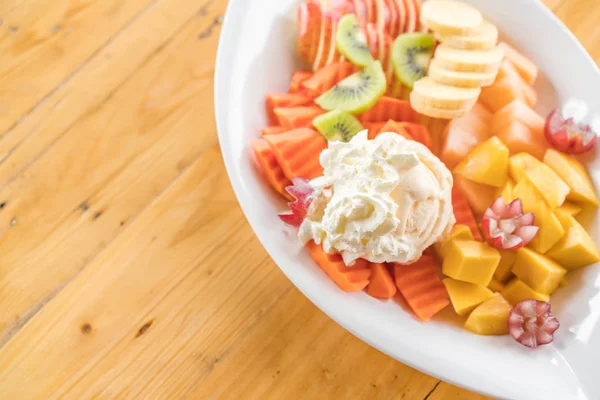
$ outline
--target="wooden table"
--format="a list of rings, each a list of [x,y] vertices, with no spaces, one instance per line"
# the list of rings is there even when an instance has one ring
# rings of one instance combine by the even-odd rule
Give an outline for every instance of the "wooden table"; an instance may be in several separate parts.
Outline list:
[[[317,309],[287,280],[264,251],[245,220],[229,184],[219,150],[213,115],[213,77],[215,52],[227,0],[4,0],[0,1],[0,314],[0,399],[197,399],[214,398],[259,399],[481,399],[485,398],[437,380],[397,362],[355,338]],[[598,61],[600,57],[600,8],[595,0],[546,0],[547,4],[570,26]]]

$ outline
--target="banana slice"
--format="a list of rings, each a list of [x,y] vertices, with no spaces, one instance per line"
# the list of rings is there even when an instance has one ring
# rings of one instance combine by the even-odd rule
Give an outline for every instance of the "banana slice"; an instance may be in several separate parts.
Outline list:
[[[479,97],[481,90],[480,88],[467,88],[451,86],[438,83],[430,77],[425,77],[415,82],[413,88],[411,95],[411,105],[413,98],[420,104],[440,109],[456,110],[460,109],[469,108],[473,106]]]
[[[483,19],[481,13],[476,9],[471,6],[459,1],[445,0],[429,0],[422,5],[420,19],[421,23],[428,26],[432,30],[437,33],[444,35],[465,35],[475,32],[477,27],[482,23]]]
[[[498,47],[488,50],[469,50],[455,49],[444,43],[436,48],[434,57],[440,67],[455,71],[464,72],[492,72],[497,71],[504,56],[503,50]]]
[[[495,81],[498,71],[490,72],[460,72],[454,71],[441,67],[435,58],[430,64],[428,72],[428,76],[430,77],[438,83],[447,85],[472,88],[489,86]]]
[[[473,106],[463,108],[455,109],[445,109],[434,107],[424,102],[420,96],[413,91],[410,96],[410,99],[412,108],[420,114],[429,117],[439,119],[452,119],[459,118],[463,116],[469,112]]]
[[[454,35],[444,35],[440,33],[435,34],[436,38],[441,42],[453,48],[471,50],[488,50],[492,49],[496,46],[498,39],[498,28],[493,24],[484,20],[476,29],[472,34],[466,36]]]

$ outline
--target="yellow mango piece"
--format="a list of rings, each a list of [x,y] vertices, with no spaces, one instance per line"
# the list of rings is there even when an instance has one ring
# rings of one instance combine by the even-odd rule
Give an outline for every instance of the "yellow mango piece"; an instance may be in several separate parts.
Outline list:
[[[501,282],[494,278],[492,278],[492,279],[489,285],[488,284],[488,289],[495,293],[500,293],[504,289],[505,285]]]
[[[514,155],[509,158],[509,175],[514,181],[518,183],[525,175],[525,171],[532,168],[542,164],[537,158],[528,153],[519,153]]]
[[[517,184],[514,190],[513,197],[521,199],[523,206],[524,212],[533,212],[535,215],[535,225],[539,226],[539,231],[529,245],[532,248],[541,253],[545,253],[560,240],[565,233],[565,231],[554,212],[551,211],[540,193],[531,182],[526,175]]]
[[[473,283],[482,286],[487,287],[491,280],[495,270],[500,260],[500,255],[498,251],[490,246],[486,243],[469,240],[456,240],[451,243],[447,256],[444,260],[442,269],[444,274],[450,277],[458,280]]]
[[[499,138],[493,137],[473,149],[461,163],[455,168],[454,172],[472,181],[496,187],[503,187],[508,177],[508,164],[509,150]]]
[[[512,272],[524,283],[537,292],[544,294],[552,294],[558,287],[561,281],[568,271],[549,258],[530,249],[526,248],[518,248],[516,258]]]
[[[474,240],[473,235],[471,230],[468,226],[460,224],[455,224],[449,236],[444,240],[435,244],[434,247],[439,258],[443,261],[447,254],[449,250],[449,246],[453,240]]]
[[[522,301],[526,299],[534,299],[545,302],[549,302],[550,296],[547,294],[543,294],[535,291],[519,279],[515,277],[514,279],[509,282],[501,293],[504,298],[513,306]]]
[[[598,205],[598,200],[594,186],[588,173],[584,165],[574,158],[559,152],[553,149],[548,149],[545,154],[544,161],[548,166],[556,172],[570,188],[570,192],[566,199],[577,202],[584,202],[596,206]]]
[[[515,261],[516,257],[516,251],[499,251],[500,255],[501,255],[501,259],[497,268],[494,274],[494,278],[499,281],[503,283],[507,281],[512,275],[512,267]]]
[[[541,162],[538,166],[525,170],[525,175],[542,196],[551,210],[554,210],[563,204],[570,190],[569,186],[550,168]]]
[[[514,200],[513,196],[514,186],[515,188],[515,183],[510,177],[502,188],[498,188],[496,189],[495,198],[502,196],[505,203],[507,204],[513,200]]]
[[[443,282],[447,290],[453,307],[457,314],[461,316],[467,314],[480,304],[493,296],[492,291],[488,288],[471,283],[460,281],[450,278],[445,278]]]
[[[568,216],[569,220],[567,232],[562,239],[551,248],[545,255],[554,260],[568,270],[580,268],[600,261],[600,253],[594,241],[585,229],[575,218]]]
[[[454,185],[458,187],[469,203],[475,215],[480,216],[488,209],[497,197],[496,193],[498,189],[492,186],[477,183],[466,178],[460,175],[454,175]]]
[[[469,316],[465,324],[465,328],[472,332],[482,335],[503,335],[508,334],[508,319],[512,306],[505,300],[501,294],[497,293],[489,299],[477,307]]]
[[[582,210],[582,208],[576,204],[568,201],[565,201],[558,209],[558,211],[561,211],[569,215],[574,217],[580,214]]]

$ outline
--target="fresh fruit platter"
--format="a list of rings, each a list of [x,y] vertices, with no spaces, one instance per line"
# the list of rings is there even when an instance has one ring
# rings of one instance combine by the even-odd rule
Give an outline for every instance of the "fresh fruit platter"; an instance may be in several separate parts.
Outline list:
[[[551,311],[551,295],[568,284],[569,272],[600,262],[600,252],[580,216],[599,205],[596,191],[580,155],[592,156],[600,128],[600,116],[576,98],[559,105],[547,117],[535,111],[538,95],[535,85],[539,68],[523,53],[499,39],[498,28],[477,9],[458,0],[307,0],[297,7],[297,55],[306,67],[293,73],[287,93],[270,93],[265,100],[268,124],[250,148],[262,177],[276,193],[288,200],[289,210],[280,213],[281,223],[292,227],[315,263],[343,292],[364,292],[377,300],[402,299],[417,319],[427,321],[450,306],[467,330],[480,335],[511,335],[516,342],[531,349],[552,342],[561,324]]]

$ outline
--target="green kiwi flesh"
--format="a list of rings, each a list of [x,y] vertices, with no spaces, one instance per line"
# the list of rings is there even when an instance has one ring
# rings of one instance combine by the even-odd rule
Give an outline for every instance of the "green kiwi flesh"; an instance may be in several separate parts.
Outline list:
[[[383,70],[380,61],[375,61],[362,70],[351,75],[340,82],[316,99],[315,102],[322,108],[329,111],[334,110],[344,111],[353,114],[357,114],[367,110],[372,107],[385,92],[387,88],[386,78]]]
[[[339,22],[336,33],[336,46],[339,52],[351,62],[355,65],[363,67],[369,65],[374,60],[369,48],[366,37],[355,15],[353,14],[346,14]]]
[[[433,35],[422,33],[407,33],[397,37],[392,46],[392,60],[395,76],[398,80],[410,88],[412,88],[414,82],[427,75],[427,69],[432,56],[435,44],[435,39]]]
[[[340,141],[347,142],[359,132],[364,129],[360,122],[352,115],[343,111],[334,110],[317,117],[313,120],[314,127],[329,141]]]

